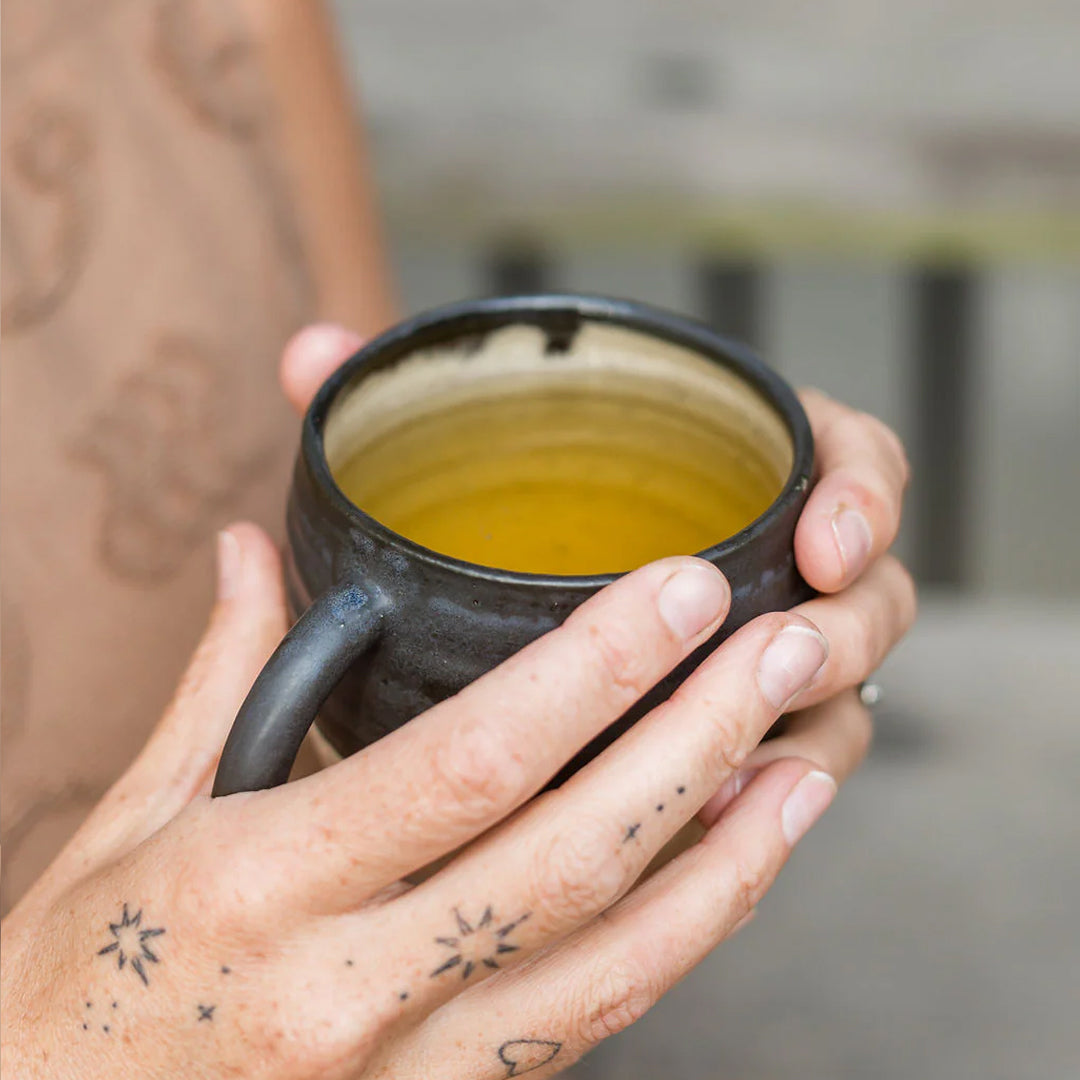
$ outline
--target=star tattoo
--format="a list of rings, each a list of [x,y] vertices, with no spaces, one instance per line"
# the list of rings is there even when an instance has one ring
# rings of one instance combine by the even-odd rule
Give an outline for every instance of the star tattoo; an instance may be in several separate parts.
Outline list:
[[[160,959],[150,948],[146,942],[166,933],[164,928],[141,928],[142,914],[141,909],[131,916],[125,902],[120,921],[109,923],[109,928],[114,940],[98,950],[97,955],[102,956],[116,953],[118,969],[122,971],[127,963],[146,986],[149,981],[144,961],[157,964]]]
[[[436,937],[436,942],[454,952],[430,974],[433,978],[460,966],[462,979],[466,981],[480,964],[490,969],[496,969],[500,967],[497,957],[517,951],[521,947],[506,940],[528,917],[529,912],[509,923],[498,926],[491,906],[489,905],[474,926],[457,909],[453,910],[459,935]]]

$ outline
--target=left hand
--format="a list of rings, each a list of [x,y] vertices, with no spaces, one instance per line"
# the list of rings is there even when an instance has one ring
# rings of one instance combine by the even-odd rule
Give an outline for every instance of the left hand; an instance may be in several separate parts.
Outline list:
[[[798,607],[799,612],[821,627],[856,626],[844,638],[860,642],[859,647],[833,651],[813,686],[792,704],[783,735],[761,744],[746,761],[747,773],[785,757],[806,758],[841,782],[863,761],[872,738],[872,717],[860,700],[857,687],[881,662],[915,619],[915,588],[905,567],[888,552],[897,535],[910,469],[903,445],[895,433],[877,418],[850,408],[814,389],[799,393],[815,438],[817,480],[795,532],[795,555],[800,573],[822,596]],[[286,396],[298,413],[303,413],[325,379],[364,343],[364,337],[335,324],[316,324],[299,331],[284,348],[279,377]],[[735,792],[730,789],[708,803],[699,816],[708,828]]]

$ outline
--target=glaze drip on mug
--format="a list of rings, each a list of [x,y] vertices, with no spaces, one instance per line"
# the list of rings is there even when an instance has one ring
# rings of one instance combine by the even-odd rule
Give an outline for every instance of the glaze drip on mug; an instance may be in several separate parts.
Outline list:
[[[699,552],[738,532],[762,514],[779,494],[792,466],[793,447],[784,421],[747,382],[689,350],[626,329],[595,324],[584,326],[566,351],[549,351],[547,335],[532,326],[514,326],[492,332],[480,342],[452,343],[415,354],[342,390],[327,421],[324,446],[337,484],[352,502],[393,531],[440,553],[485,566],[543,574],[593,574],[625,571],[661,556]]]

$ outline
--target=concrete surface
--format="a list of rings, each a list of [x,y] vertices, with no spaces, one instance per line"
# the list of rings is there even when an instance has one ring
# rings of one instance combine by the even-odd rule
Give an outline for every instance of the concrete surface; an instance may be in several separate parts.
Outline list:
[[[1080,1074],[1080,822],[1080,606],[1034,609],[998,604],[961,605],[943,600],[925,602],[921,622],[880,675],[889,697],[879,710],[879,736],[871,759],[793,858],[750,927],[717,951],[636,1026],[602,1046],[571,1071],[572,1080],[623,1080],[711,1078],[827,1080],[1072,1080]]]

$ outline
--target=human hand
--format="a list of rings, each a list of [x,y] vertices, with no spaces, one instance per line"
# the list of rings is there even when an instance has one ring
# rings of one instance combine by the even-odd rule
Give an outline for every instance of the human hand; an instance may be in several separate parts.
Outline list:
[[[814,434],[817,478],[794,535],[796,561],[802,576],[823,596],[797,609],[812,621],[849,624],[846,648],[833,647],[827,665],[832,697],[801,698],[792,704],[782,737],[769,740],[754,752],[750,764],[760,764],[788,756],[802,756],[839,779],[849,774],[864,758],[872,736],[871,714],[863,705],[856,688],[881,662],[915,618],[915,590],[908,572],[888,551],[896,538],[910,470],[904,447],[895,433],[877,418],[844,405],[816,390],[799,392]],[[365,342],[360,335],[336,324],[314,324],[297,333],[283,351],[279,377],[285,395],[298,413],[303,413],[323,381]]]
[[[866,751],[870,720],[852,690],[907,628],[915,612],[910,580],[883,551],[895,528],[906,467],[893,439],[875,423],[813,394],[806,396],[823,470],[795,538],[801,571],[825,595],[788,614],[766,615],[730,638],[672,698],[558,790],[528,801],[563,762],[721,624],[729,596],[718,572],[694,559],[666,559],[625,577],[584,606],[563,626],[413,724],[321,774],[277,790],[208,800],[218,750],[245,691],[286,627],[277,555],[259,530],[238,525],[223,536],[220,599],[209,630],[164,720],[143,753],[4,925],[4,1057],[28,1076],[230,1075],[289,1077],[550,1075],[632,1020],[748,916],[795,843]],[[286,353],[282,380],[298,408],[360,341],[335,327],[300,334]],[[708,831],[700,843],[627,895],[643,867],[694,813]],[[860,507],[874,535],[860,574],[857,546],[831,547],[836,508]],[[404,876],[455,849],[460,853],[416,890],[402,883]],[[794,711],[785,734],[759,747],[760,737],[785,707]],[[825,656],[811,618],[833,647]]]
[[[632,1021],[749,915],[795,844],[826,806],[866,742],[858,725],[836,722],[834,705],[805,709],[816,721],[770,744],[790,747],[783,759],[765,763],[755,746],[792,699],[812,707],[870,669],[851,660],[871,642],[884,651],[910,619],[910,590],[899,574],[881,574],[838,598],[819,599],[797,612],[765,615],[734,634],[663,704],[557,790],[534,797],[562,764],[718,628],[727,612],[730,591],[716,568],[690,557],[669,558],[627,575],[583,605],[559,628],[400,730],[319,774],[276,789],[209,799],[217,752],[245,693],[286,626],[278,558],[269,540],[253,526],[235,526],[222,536],[219,605],[175,699],[146,748],[3,926],[3,1059],[14,1076],[120,1080],[149,1076],[304,1078],[548,1076]],[[697,812],[708,829],[702,841],[628,892],[653,857]],[[450,851],[458,854],[416,888],[402,880]]]

